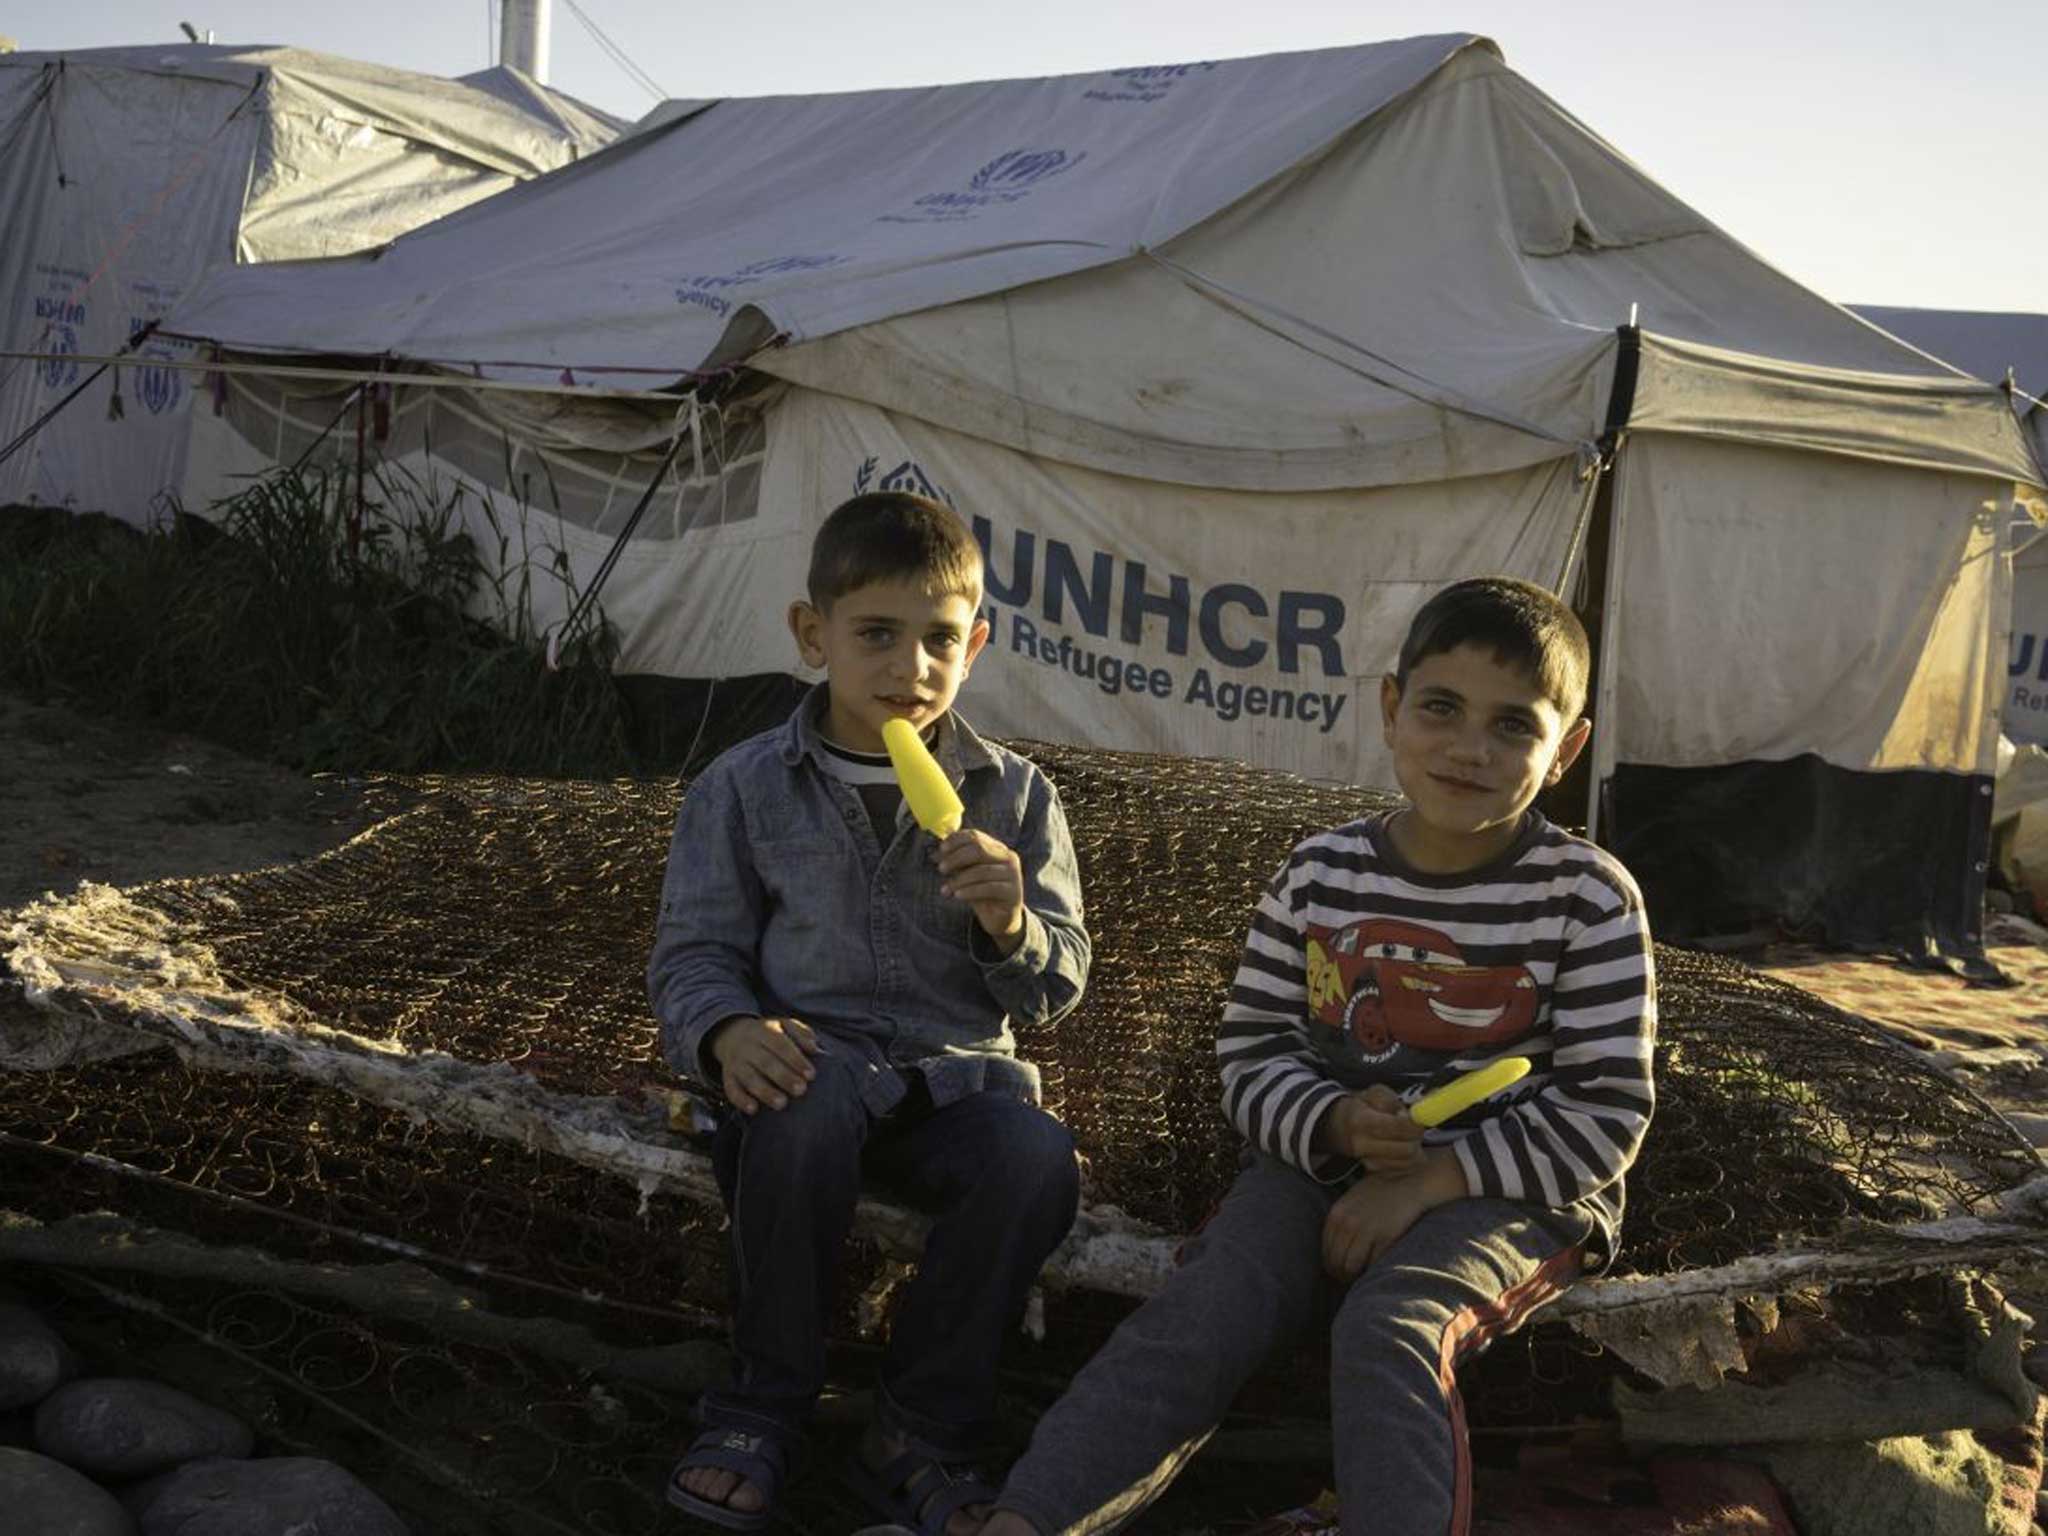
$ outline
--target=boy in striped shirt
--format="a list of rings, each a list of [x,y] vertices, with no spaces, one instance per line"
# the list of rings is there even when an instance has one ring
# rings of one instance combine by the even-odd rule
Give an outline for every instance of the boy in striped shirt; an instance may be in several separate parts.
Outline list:
[[[1492,576],[1453,584],[1422,606],[1382,690],[1383,728],[1407,805],[1311,837],[1296,848],[1257,906],[1217,1038],[1225,1111],[1249,1143],[1246,1167],[1161,1291],[1130,1317],[1039,1425],[1028,1453],[1013,1469],[983,1536],[1106,1530],[1139,1512],[1213,1429],[1244,1381],[1269,1355],[1320,1322],[1329,1328],[1335,1473],[1344,1533],[1465,1533],[1471,1520],[1469,1455],[1454,1367],[1614,1255],[1624,1181],[1653,1109],[1654,977],[1641,896],[1627,872],[1606,852],[1549,824],[1532,802],[1572,764],[1587,740],[1588,638],[1571,610],[1541,587]],[[1532,1070],[1511,1088],[1425,1133],[1406,1111],[1428,1090],[1507,1054],[1529,1057]]]

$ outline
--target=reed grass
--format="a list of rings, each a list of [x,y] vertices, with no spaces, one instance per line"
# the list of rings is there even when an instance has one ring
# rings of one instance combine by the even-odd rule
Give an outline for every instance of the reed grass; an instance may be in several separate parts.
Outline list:
[[[96,711],[133,715],[309,771],[476,771],[603,778],[635,771],[620,696],[610,672],[616,637],[599,612],[548,671],[532,601],[539,584],[569,584],[567,556],[535,540],[525,517],[506,519],[465,485],[447,490],[387,466],[364,485],[359,537],[350,536],[358,485],[342,470],[281,468],[253,481],[203,519],[180,513],[146,533],[108,518],[17,507],[0,514],[0,685]],[[496,547],[478,549],[476,528]]]

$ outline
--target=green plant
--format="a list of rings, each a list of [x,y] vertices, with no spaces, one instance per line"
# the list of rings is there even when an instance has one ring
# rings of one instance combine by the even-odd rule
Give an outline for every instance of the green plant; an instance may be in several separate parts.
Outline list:
[[[533,605],[539,583],[570,584],[565,553],[535,541],[523,509],[510,529],[503,514],[464,483],[445,491],[435,482],[389,466],[364,482],[324,469],[279,469],[254,480],[202,520],[181,514],[147,534],[107,519],[20,508],[0,517],[0,682],[40,695],[57,695],[195,732],[306,770],[461,770],[603,777],[633,770],[619,697],[610,673],[617,638],[601,614],[548,671]]]

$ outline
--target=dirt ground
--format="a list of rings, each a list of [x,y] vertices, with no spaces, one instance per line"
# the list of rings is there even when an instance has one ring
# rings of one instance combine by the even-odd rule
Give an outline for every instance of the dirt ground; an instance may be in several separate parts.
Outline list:
[[[50,892],[69,893],[84,879],[123,886],[160,878],[237,871],[304,859],[346,840],[364,826],[357,797],[342,781],[311,779],[200,740],[0,692],[0,911]]]

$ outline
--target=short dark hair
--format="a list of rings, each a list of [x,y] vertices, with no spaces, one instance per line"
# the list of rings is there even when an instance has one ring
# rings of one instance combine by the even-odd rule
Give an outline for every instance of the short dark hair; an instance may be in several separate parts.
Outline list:
[[[964,594],[978,603],[982,585],[983,557],[973,535],[953,509],[933,499],[906,492],[888,491],[860,494],[840,504],[826,518],[815,535],[808,572],[810,602],[822,611],[842,595],[876,582],[921,579],[927,592],[934,595]]]
[[[1583,714],[1590,675],[1590,644],[1583,625],[1569,606],[1548,590],[1529,582],[1503,576],[1487,576],[1460,581],[1437,592],[1416,612],[1400,651],[1395,676],[1396,686],[1405,690],[1410,671],[1424,660],[1470,643],[1490,648],[1501,662],[1523,666],[1558,709],[1566,726]]]

